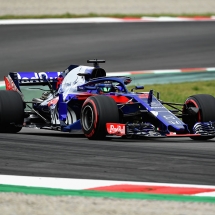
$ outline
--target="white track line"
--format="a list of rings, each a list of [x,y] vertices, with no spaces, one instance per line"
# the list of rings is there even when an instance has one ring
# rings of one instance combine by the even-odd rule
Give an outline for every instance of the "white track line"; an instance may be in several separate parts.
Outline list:
[[[9,25],[26,24],[58,24],[75,23],[110,23],[119,22],[123,22],[123,20],[115,18],[97,17],[99,18],[62,18],[60,19],[56,18],[48,19],[50,18],[44,19],[18,19],[4,20],[0,20],[0,25]]]
[[[184,184],[162,183],[141,182],[125,181],[100,180],[86,179],[76,179],[60,178],[44,177],[22,176],[0,175],[0,184],[9,185],[24,186],[37,187],[56,188],[63,189],[80,190],[93,188],[105,186],[118,185],[126,184],[129,185],[138,185],[159,186],[178,187],[182,187],[187,188],[185,187],[194,188],[204,188],[215,189],[215,186],[203,185]]]
[[[195,194],[192,196],[204,196],[211,197],[215,197],[215,192],[204,192],[202,193]]]
[[[77,23],[112,23],[119,22],[117,23],[124,22],[183,22],[204,21],[215,21],[215,16],[210,16],[212,17],[202,18],[198,18],[192,17],[194,18],[182,17],[151,17],[131,18],[114,18],[102,17],[82,18],[55,18],[35,19],[10,19],[0,20],[0,25],[8,25],[29,24],[56,24]]]

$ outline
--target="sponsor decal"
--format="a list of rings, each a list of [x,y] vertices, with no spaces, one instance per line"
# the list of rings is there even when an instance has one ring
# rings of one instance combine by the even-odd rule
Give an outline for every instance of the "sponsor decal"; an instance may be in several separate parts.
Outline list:
[[[32,72],[18,72],[17,75],[18,79],[22,82],[39,82],[37,81],[43,82],[43,75],[45,75],[46,79],[49,79],[47,80],[51,81],[55,79],[61,75],[61,72],[38,72],[40,73]]]
[[[113,123],[106,123],[107,132],[110,134],[120,136],[122,136],[126,134],[125,129],[125,124]]]
[[[176,117],[171,114],[172,115],[163,115],[163,118],[166,119],[167,122],[173,125],[181,125],[185,124]]]

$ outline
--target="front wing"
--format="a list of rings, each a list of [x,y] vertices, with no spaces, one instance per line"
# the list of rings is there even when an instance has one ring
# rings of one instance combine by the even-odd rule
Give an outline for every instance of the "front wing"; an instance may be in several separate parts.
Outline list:
[[[109,135],[120,136],[124,136],[133,137],[137,136],[142,137],[196,137],[202,136],[207,137],[215,137],[215,128],[211,122],[207,122],[209,123],[197,123],[193,126],[196,127],[196,126],[200,127],[200,125],[202,129],[197,131],[194,128],[195,133],[191,134],[192,133],[183,133],[178,134],[175,132],[164,132],[156,129],[153,125],[149,123],[133,124],[134,123],[130,124],[110,123],[106,123],[106,128],[107,132]]]

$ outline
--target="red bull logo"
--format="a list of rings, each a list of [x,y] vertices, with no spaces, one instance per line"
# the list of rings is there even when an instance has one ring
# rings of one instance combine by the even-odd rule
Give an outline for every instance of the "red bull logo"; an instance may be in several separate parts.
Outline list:
[[[113,123],[106,123],[107,132],[110,134],[120,136],[122,136],[126,134],[125,129],[125,124]]]

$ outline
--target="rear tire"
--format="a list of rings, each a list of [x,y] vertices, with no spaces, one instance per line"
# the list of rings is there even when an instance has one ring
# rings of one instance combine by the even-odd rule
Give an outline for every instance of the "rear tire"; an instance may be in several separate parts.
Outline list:
[[[107,134],[106,127],[106,123],[111,122],[115,123],[119,122],[119,115],[118,108],[114,100],[111,97],[99,95],[97,96],[92,96],[87,99],[84,103],[81,110],[81,121],[82,129],[86,137],[91,140],[100,140],[105,139],[105,138]]]
[[[21,131],[24,119],[24,104],[22,99],[18,92],[12,91],[1,90],[0,93],[0,133],[16,133],[20,131]],[[14,125],[19,125],[19,127],[18,127]]]
[[[204,122],[215,121],[215,99],[213,96],[206,94],[200,94],[196,95],[193,95],[188,98],[185,102],[185,104],[189,107],[194,107],[199,108],[199,110],[196,116],[187,118],[184,117],[182,118],[183,122],[187,124],[189,129],[192,130],[193,126],[198,122]],[[190,137],[191,139],[196,140],[206,140],[214,138],[214,137],[201,136],[198,136],[194,137]],[[186,113],[186,110],[183,110],[183,113]]]

